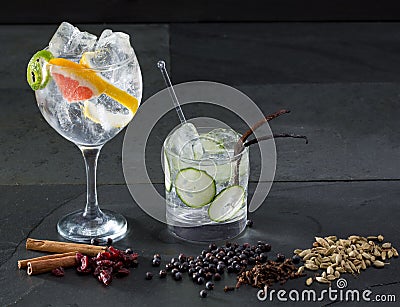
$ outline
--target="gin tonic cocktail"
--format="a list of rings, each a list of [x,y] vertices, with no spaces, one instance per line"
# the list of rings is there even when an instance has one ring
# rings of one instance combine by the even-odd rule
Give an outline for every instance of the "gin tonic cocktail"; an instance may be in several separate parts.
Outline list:
[[[248,147],[239,153],[235,153],[235,147],[240,137],[234,130],[223,128],[196,128],[192,123],[184,123],[169,134],[164,143],[163,153],[164,158],[166,205],[166,216],[169,227],[173,233],[182,238],[194,241],[210,241],[227,239],[237,236],[245,229],[247,217],[247,196],[249,172],[249,164]]]
[[[102,146],[121,131],[132,119],[140,103],[142,92],[142,79],[139,64],[127,34],[105,29],[98,40],[96,36],[86,32],[81,32],[73,26],[65,22],[60,25],[46,49],[36,53],[28,64],[27,78],[30,85],[34,89],[38,106],[44,118],[62,136],[77,145],[81,150],[85,160],[87,176],[87,201],[84,209],[72,213],[62,218],[58,223],[57,228],[60,235],[72,241],[87,242],[94,238],[104,242],[107,238],[119,239],[127,232],[127,221],[122,215],[106,210],[101,210],[98,204],[96,186],[96,174],[97,160]]]

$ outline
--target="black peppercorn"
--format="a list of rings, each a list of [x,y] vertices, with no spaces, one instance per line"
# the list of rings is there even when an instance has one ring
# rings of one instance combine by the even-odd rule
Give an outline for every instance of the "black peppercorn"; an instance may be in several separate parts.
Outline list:
[[[214,276],[214,281],[218,281],[221,280],[221,275],[219,273],[215,273]]]
[[[293,265],[294,264],[299,264],[301,259],[302,258],[297,255],[294,255],[292,258]]]
[[[152,261],[152,266],[155,267],[159,267],[161,263],[161,260],[158,258],[154,258]]]
[[[208,281],[205,286],[207,290],[211,290],[214,289],[214,283],[213,283],[210,281]]]
[[[284,255],[280,253],[278,253],[276,257],[277,262],[283,262],[285,259],[286,258],[285,255]]]
[[[182,280],[182,273],[180,272],[176,272],[173,276],[176,281]]]
[[[163,269],[159,271],[159,277],[161,278],[165,278],[167,275],[167,271],[164,269]]]

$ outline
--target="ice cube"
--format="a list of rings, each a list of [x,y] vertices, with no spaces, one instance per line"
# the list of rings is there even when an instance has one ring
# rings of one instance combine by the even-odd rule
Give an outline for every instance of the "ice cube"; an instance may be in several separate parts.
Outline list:
[[[221,144],[222,144],[225,149],[229,151],[230,150],[234,149],[234,147],[239,139],[239,134],[233,130],[224,128],[216,128],[204,135],[205,137],[215,141],[216,143]]]
[[[56,112],[59,123],[60,128],[61,126],[62,131],[67,132],[71,130],[73,125],[72,122],[72,120],[70,116],[69,107],[67,104],[68,103],[60,103],[57,105]]]
[[[97,37],[94,35],[87,32],[82,32],[77,28],[67,22],[63,22],[59,27],[53,36],[49,43],[49,51],[53,53],[55,57],[78,56],[84,52],[93,50],[96,43]]]
[[[168,145],[167,145],[171,151],[177,155],[182,158],[191,159],[200,159],[202,156],[204,151],[201,143],[199,135],[195,126],[191,123],[184,123],[177,129],[173,133],[170,137]]]
[[[101,75],[106,79],[121,89],[126,90],[129,94],[133,95],[139,99],[141,98],[141,74],[139,65],[133,48],[130,43],[130,35],[120,32],[114,32],[106,28],[102,33],[95,47],[95,51],[84,54],[85,60],[91,68],[99,68],[99,69],[123,62],[129,59],[134,59],[117,68],[119,69],[110,69],[101,71]]]
[[[92,64],[96,67],[100,67],[115,64],[125,60],[133,56],[134,55],[134,51],[130,43],[130,37],[128,34],[120,32],[114,32],[109,29],[105,29],[102,33],[95,47],[96,51],[96,55],[92,58]]]
[[[93,50],[97,40],[96,36],[87,32],[82,32],[76,27],[64,21],[59,27],[53,36],[49,43],[49,50],[57,57],[75,56],[79,58],[82,53]]]

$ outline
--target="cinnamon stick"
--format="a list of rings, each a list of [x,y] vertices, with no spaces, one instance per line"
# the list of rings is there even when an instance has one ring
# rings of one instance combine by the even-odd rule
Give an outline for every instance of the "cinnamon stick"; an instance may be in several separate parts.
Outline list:
[[[19,269],[23,269],[27,267],[29,262],[39,261],[44,260],[54,259],[63,257],[68,256],[74,256],[76,255],[76,251],[72,252],[71,252],[56,254],[49,255],[38,257],[28,259],[18,260],[18,267]]]
[[[28,238],[26,242],[26,249],[39,251],[59,253],[74,252],[79,252],[86,255],[90,256],[94,256],[101,252],[106,251],[107,247],[105,246],[98,246],[85,244],[75,243],[71,243],[55,241],[43,240],[39,240]]]
[[[58,258],[40,260],[28,262],[27,267],[27,274],[30,275],[34,275],[42,273],[49,272],[56,268],[61,267],[65,268],[72,267],[76,265],[76,259],[75,255],[71,256],[66,256]]]

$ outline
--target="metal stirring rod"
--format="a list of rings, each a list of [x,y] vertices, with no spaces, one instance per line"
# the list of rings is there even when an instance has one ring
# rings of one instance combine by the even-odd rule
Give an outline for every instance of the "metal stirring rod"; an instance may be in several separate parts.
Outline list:
[[[165,61],[161,60],[157,62],[157,66],[160,70],[162,74],[167,87],[172,100],[179,118],[182,124],[186,123],[186,119],[184,115],[181,107],[175,92],[173,88],[172,84],[165,66]]]

